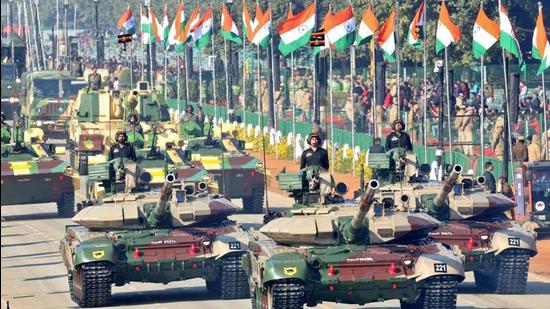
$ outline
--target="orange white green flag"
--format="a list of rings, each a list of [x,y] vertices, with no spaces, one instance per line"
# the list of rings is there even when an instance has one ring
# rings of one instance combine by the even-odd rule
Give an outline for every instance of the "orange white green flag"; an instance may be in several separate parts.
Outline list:
[[[355,20],[351,6],[348,5],[346,8],[337,13],[330,19],[326,26],[326,36],[331,46],[338,50],[343,50],[349,47],[354,43],[355,37],[356,24]]]
[[[418,48],[422,47],[423,31],[425,16],[424,17],[425,8],[424,10],[425,2],[423,0],[415,15],[409,27],[407,39],[407,43],[413,47]]]
[[[499,11],[500,33],[500,46],[505,50],[513,54],[518,60],[520,67],[520,71],[525,71],[526,67],[524,63],[520,46],[514,31],[506,9],[499,1]]]
[[[231,16],[229,11],[225,5],[223,5],[221,21],[222,26],[221,29],[221,36],[225,38],[230,41],[231,41],[239,44],[243,42],[239,36],[239,32],[237,27]]]
[[[492,47],[499,39],[499,24],[487,17],[482,7],[480,7],[475,23],[473,30],[473,51],[474,57],[478,59],[482,57],[488,49]]]
[[[533,36],[533,45],[532,49],[533,57],[541,61],[537,74],[538,75],[542,74],[542,72],[550,67],[550,44],[547,37],[544,26],[543,16],[542,5],[539,5],[539,11]]]
[[[316,6],[314,2],[303,11],[295,15],[291,15],[292,11],[290,10],[286,20],[281,23],[278,28],[278,32],[281,38],[281,40],[278,47],[281,53],[285,56],[308,43],[315,26],[315,18]]]
[[[396,49],[395,34],[395,29],[396,9],[394,9],[388,18],[382,26],[378,34],[377,38],[377,42],[383,52],[384,57],[387,61],[392,62],[396,61],[395,53]]]
[[[182,3],[179,3],[176,13],[175,18],[170,28],[168,36],[168,44],[171,45],[178,45],[180,42],[178,38],[179,38],[180,34],[185,28],[185,17],[184,8]]]
[[[456,42],[460,40],[462,36],[460,30],[456,25],[452,23],[445,1],[442,1],[440,11],[436,34],[436,45],[435,43],[436,55],[451,44]]]
[[[362,20],[359,26],[356,39],[354,45],[358,46],[362,44],[367,44],[373,38],[375,31],[379,28],[379,23],[373,12],[372,4],[369,5],[363,16]]]

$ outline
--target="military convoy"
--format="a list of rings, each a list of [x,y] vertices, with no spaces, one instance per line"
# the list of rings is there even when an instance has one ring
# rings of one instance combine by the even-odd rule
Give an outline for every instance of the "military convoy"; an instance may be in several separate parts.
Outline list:
[[[92,206],[84,208],[72,220],[79,225],[67,226],[65,236],[60,245],[61,254],[68,271],[68,279],[71,298],[82,307],[107,306],[110,302],[112,285],[121,286],[131,282],[141,282],[166,283],[194,278],[205,278],[208,290],[223,299],[242,298],[249,297],[248,278],[240,267],[241,257],[247,250],[246,244],[241,239],[242,235],[234,224],[226,219],[236,208],[226,199],[212,195],[200,196],[190,191],[189,184],[179,180],[179,176],[168,174],[166,180],[159,193],[123,203],[114,203],[108,206]]]
[[[187,140],[183,145],[182,150],[189,154],[188,156],[195,166],[204,168],[213,176],[219,187],[221,193],[226,197],[232,199],[242,199],[243,208],[246,213],[262,213],[263,209],[265,194],[265,180],[264,167],[263,163],[254,157],[249,155],[244,152],[244,143],[236,141],[235,139],[227,137],[216,138],[209,135],[205,137],[196,138]]]
[[[428,235],[459,252],[465,257],[465,271],[474,271],[477,287],[501,294],[523,294],[526,287],[529,259],[537,253],[534,235],[523,230],[519,224],[509,219],[505,213],[513,209],[516,203],[500,193],[491,194],[482,187],[484,180],[481,176],[476,181],[470,176],[462,176],[462,167],[458,165],[454,166],[444,182],[429,182],[422,175],[429,174],[429,166],[424,165],[419,168],[420,176],[416,176],[416,157],[399,149],[387,154],[369,154],[369,161],[378,163],[372,165],[378,175],[383,175],[393,182],[381,187],[377,195],[387,208],[403,212],[421,212],[426,213],[445,223]],[[396,170],[388,170],[388,160],[395,160]]]
[[[461,258],[452,251],[427,237],[429,232],[439,227],[440,222],[425,214],[395,212],[386,208],[375,198],[379,183],[374,179],[358,203],[344,201],[343,196],[347,187],[342,183],[333,185],[330,176],[320,173],[318,168],[308,167],[295,174],[283,172],[277,176],[280,189],[290,192],[297,203],[283,215],[270,213],[266,218],[267,223],[257,231],[252,231],[248,254],[242,262],[251,279],[253,308],[301,308],[305,304],[312,307],[324,301],[332,301],[362,305],[366,303],[399,298],[404,308],[455,308],[457,284],[464,279],[464,270]]]
[[[57,202],[57,213],[63,217],[72,217],[75,212],[75,198],[74,191],[79,188],[80,182],[78,175],[74,174],[69,164],[56,156],[63,153],[63,148],[51,146],[42,143],[32,142],[24,144],[19,142],[1,145],[1,176],[2,180],[1,189],[1,206],[9,205]],[[25,194],[21,191],[24,186]]]

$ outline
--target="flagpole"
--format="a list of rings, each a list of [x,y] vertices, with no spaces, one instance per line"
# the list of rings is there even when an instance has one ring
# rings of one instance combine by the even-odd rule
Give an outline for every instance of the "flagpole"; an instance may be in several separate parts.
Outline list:
[[[484,168],[484,163],[485,159],[484,152],[484,135],[485,109],[484,104],[485,106],[484,93],[484,58],[482,54],[480,60],[481,62],[480,67],[481,65],[480,99],[481,104],[480,109],[480,148],[481,162],[481,166],[480,170],[482,171]]]
[[[350,91],[350,97],[352,109],[351,125],[352,127],[352,136],[351,143],[352,149],[354,152],[355,146],[355,128],[354,99],[353,95],[355,70],[355,49],[352,44],[352,46],[350,46],[350,86],[351,84]],[[352,157],[352,175],[356,176],[355,175],[355,159],[356,158]]]
[[[242,98],[242,123],[246,125],[246,77],[247,79],[246,72],[246,42],[248,38],[248,33],[244,33],[244,30],[243,32],[243,60],[242,75],[243,79],[242,84],[242,92],[241,90]],[[246,135],[247,130],[245,128],[245,137]],[[250,29],[247,30],[250,31]]]
[[[378,134],[376,119],[376,104],[377,106],[376,97],[376,60],[375,55],[376,51],[376,46],[374,37],[373,36],[370,43],[372,47],[368,49],[371,49],[371,67],[372,87],[373,90],[372,95],[372,102],[371,109],[372,123],[373,145],[374,143],[374,139]]]
[[[292,135],[295,140],[296,134],[296,113],[295,108],[296,110],[296,103],[295,105],[296,99],[296,88],[294,76],[294,52],[291,52],[291,74],[292,94],[292,99],[291,103],[292,113]],[[294,161],[296,160],[296,148],[295,150]]]
[[[38,46],[38,35],[36,23],[35,14],[31,0],[29,0],[30,17],[32,21],[31,27],[33,30],[34,47],[34,51],[36,55],[36,68],[41,71],[41,67],[40,52]],[[31,44],[32,46],[32,42],[31,40]]]
[[[55,65],[54,69],[56,69],[59,65],[59,0],[56,0],[56,19],[55,30],[55,34],[53,39],[55,43],[55,55],[56,53],[55,61]],[[10,27],[11,29],[11,25],[10,23]],[[52,51],[53,53],[53,49],[52,47]]]
[[[278,121],[277,117],[275,117],[275,109],[276,105],[275,98],[275,74],[273,74],[274,66],[274,55],[273,34],[270,29],[270,43],[271,47],[270,51],[271,59],[271,79],[272,85],[271,90],[273,99],[269,108],[268,109],[268,124],[270,123],[270,119],[274,120],[272,124],[274,126],[270,129],[274,129],[275,156],[278,160],[278,141],[276,132]],[[270,13],[270,25],[272,25],[272,16]]]
[[[229,84],[228,60],[228,49],[227,40],[228,39],[224,38],[224,55],[225,71],[226,101],[227,116],[228,122],[230,119],[230,108],[229,103],[230,99]]]
[[[260,126],[261,116],[262,118],[261,111],[261,83],[260,77],[261,72],[260,65],[260,54],[259,41],[256,49],[257,53],[257,101],[258,121],[258,126]],[[260,127],[261,133],[263,137],[263,128]]]
[[[215,114],[217,118],[220,117],[218,114],[217,96],[216,87],[216,72],[215,68],[216,60],[216,56],[214,48],[215,48],[214,39],[214,27],[213,18],[212,21],[211,37],[212,51],[212,55],[213,59],[212,68],[212,75],[213,95]],[[213,5],[211,1],[211,5],[210,7],[213,12]]]
[[[329,50],[329,77],[330,81],[329,86],[329,91],[330,113],[330,120],[331,142],[331,149],[332,147],[331,156],[331,162],[334,164],[330,164],[331,170],[331,174],[334,174],[335,151],[334,146],[334,132],[333,109],[333,91],[332,87],[333,83],[333,67],[332,50],[332,46]]]
[[[397,107],[398,119],[402,119],[401,110],[401,105],[400,98],[401,100],[400,89],[400,64],[399,49],[400,51],[399,44],[399,26],[398,28],[399,20],[399,0],[396,0],[396,17],[394,26],[396,38],[396,59],[397,65],[396,86],[397,90],[396,88]]]
[[[186,44],[187,43],[183,43],[183,48],[184,60],[185,68],[184,66],[185,72],[185,79],[186,91],[185,96],[186,94],[185,107],[186,105],[186,108],[189,103],[189,74],[188,61],[188,57],[187,52],[188,54],[188,48]]]
[[[547,133],[548,128],[547,123],[547,106],[546,99],[545,80],[544,70],[542,70],[542,75],[541,73],[542,81],[541,79],[543,95],[541,102],[542,100],[543,106],[543,124],[544,128],[543,132],[546,133],[546,141],[544,141],[544,144],[546,148],[544,152],[545,153],[545,157],[546,161],[549,157],[550,159],[550,146],[549,142],[550,136],[548,136],[548,131]],[[538,3],[539,11],[543,12],[542,11],[542,3],[540,0]],[[541,58],[545,57],[541,54]],[[541,133],[541,137],[542,139],[542,135]],[[542,63],[542,58],[541,61]]]
[[[168,64],[166,52],[166,48],[164,48],[164,100],[167,101],[167,66]]]
[[[428,113],[427,90],[427,55],[426,32],[427,17],[426,12],[426,4],[424,1],[423,14],[423,43],[422,41],[423,49],[423,73],[424,77],[423,82],[424,106],[423,119],[424,128],[423,132],[424,138],[424,162],[427,163],[428,161],[428,146],[427,148],[428,140]]]
[[[134,44],[132,40],[129,45],[130,45],[130,79],[131,89],[133,89],[133,48]]]
[[[176,54],[176,58],[177,74],[176,92],[177,102],[177,114],[179,118],[179,116],[181,111],[180,102],[180,81],[181,77],[180,66],[180,56]]]
[[[445,88],[444,90],[446,94],[447,112],[448,137],[449,139],[449,150],[450,162],[452,166],[454,164],[453,151],[452,141],[451,122],[451,116],[450,95],[449,90],[450,88],[448,70],[448,55],[447,48],[446,46],[444,50],[445,66]]]
[[[199,92],[199,104],[202,108],[203,104],[203,99],[202,94],[203,96],[202,87],[202,51],[203,50],[199,49],[199,87],[198,86]]]

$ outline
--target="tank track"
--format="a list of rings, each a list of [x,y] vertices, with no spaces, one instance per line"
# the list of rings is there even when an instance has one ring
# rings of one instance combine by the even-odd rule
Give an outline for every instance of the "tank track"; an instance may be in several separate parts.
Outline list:
[[[69,218],[75,215],[75,196],[74,192],[68,192],[62,194],[61,200],[57,202],[57,210],[58,214],[60,217]]]
[[[530,253],[526,250],[521,250],[513,249],[502,252],[495,260],[495,263],[490,274],[485,274],[478,272],[474,273],[476,284],[479,287],[498,294],[524,294],[525,292],[527,281]]]
[[[211,292],[216,294],[222,299],[242,299],[250,297],[250,289],[247,275],[241,266],[241,255],[230,255],[221,259],[221,265],[219,269],[220,277],[213,281],[207,281],[207,289]]]
[[[420,294],[415,303],[409,303],[401,302],[401,309],[447,309],[456,308],[457,290],[457,280],[451,276],[436,276],[426,280],[425,284],[420,290]]]
[[[274,309],[282,308],[289,309],[295,309],[302,308],[305,303],[305,288],[303,284],[298,280],[286,280],[274,283],[271,287],[272,299],[272,304]]]
[[[252,191],[252,196],[243,198],[242,200],[243,202],[243,209],[245,213],[258,214],[263,213],[263,209],[264,201],[265,198],[264,193],[265,191],[263,187],[259,188],[254,188]]]
[[[109,305],[111,301],[111,289],[112,287],[111,282],[112,278],[111,277],[112,273],[111,266],[108,262],[96,262],[82,265],[76,270],[81,272],[81,292],[75,291],[76,302],[82,307],[100,307]]]

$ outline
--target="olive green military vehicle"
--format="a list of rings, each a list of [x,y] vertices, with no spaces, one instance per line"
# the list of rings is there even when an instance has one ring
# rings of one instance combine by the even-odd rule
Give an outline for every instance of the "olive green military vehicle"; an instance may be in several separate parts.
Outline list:
[[[72,153],[72,163],[82,176],[88,174],[88,166],[106,162],[106,155],[114,140],[114,136],[118,131],[125,130],[128,136],[128,141],[138,148],[150,148],[153,143],[165,149],[166,145],[178,144],[178,136],[175,132],[175,126],[169,123],[170,119],[167,105],[164,101],[163,96],[154,90],[150,90],[147,82],[138,82],[137,88],[133,90],[113,91],[102,89],[98,90],[82,89],[77,96],[69,125],[69,141],[75,149]],[[132,113],[136,115],[140,123],[139,130],[126,126],[127,120]]]
[[[185,141],[182,149],[195,166],[204,168],[212,175],[217,183],[221,193],[226,197],[232,199],[242,199],[243,208],[246,213],[262,213],[263,209],[265,188],[265,181],[264,166],[262,162],[256,158],[244,152],[244,143],[229,137],[224,136],[220,138],[216,138],[209,134],[205,137],[195,138]]]
[[[419,176],[415,176],[417,165],[414,155],[406,154],[404,149],[394,149],[387,154],[369,154],[368,165],[388,183],[380,188],[377,198],[383,202],[386,207],[402,212],[424,212],[445,223],[428,235],[459,252],[465,257],[465,271],[474,271],[477,287],[501,294],[517,294],[524,293],[527,279],[529,259],[537,253],[534,235],[524,231],[520,225],[506,216],[505,212],[512,210],[515,205],[514,201],[499,193],[492,194],[483,188],[484,178],[480,177],[476,182],[472,176],[461,176],[463,168],[459,165],[454,166],[444,182],[432,182],[427,180],[425,176],[431,171],[427,164],[419,167]],[[390,168],[390,160],[395,162],[396,169]]]
[[[27,73],[22,85],[20,105],[21,105],[21,114],[28,119],[27,127],[41,129],[44,134],[44,141],[50,138],[59,139],[67,139],[67,122],[70,118],[70,105],[74,102],[79,90],[86,86],[85,80],[71,75],[65,71],[36,71]]]
[[[456,308],[457,284],[464,279],[463,260],[452,251],[428,237],[428,233],[440,225],[439,221],[423,213],[399,213],[386,208],[374,197],[379,185],[376,180],[370,181],[368,188],[359,201],[344,201],[343,194],[348,190],[344,183],[333,185],[331,178],[316,167],[308,167],[297,173],[282,173],[277,176],[280,189],[290,192],[297,203],[284,214],[267,214],[266,224],[257,231],[250,232],[249,253],[243,259],[243,266],[250,278],[253,308],[302,308],[305,303],[310,307],[326,301],[364,305],[362,304],[392,299],[400,300],[403,308]]]
[[[242,241],[244,234],[238,230],[234,223],[227,220],[227,216],[234,212],[234,205],[226,199],[218,196],[193,192],[192,187],[200,185],[178,175],[167,174],[165,183],[156,194],[142,194],[132,200],[114,201],[98,206],[92,206],[82,209],[72,220],[79,225],[66,226],[66,236],[61,240],[60,251],[67,269],[70,294],[73,301],[82,307],[108,306],[111,300],[112,285],[120,286],[133,282],[167,283],[195,278],[204,278],[208,290],[223,299],[244,298],[249,297],[248,279],[241,267],[241,257],[247,251],[246,242]]]
[[[9,33],[1,38],[1,92],[1,110],[4,114],[7,120],[13,120],[13,114],[19,112],[19,105],[21,90],[21,77],[24,72],[26,63],[26,45],[23,39],[15,33]],[[12,56],[12,49],[13,51],[13,59]]]
[[[80,181],[78,175],[74,174],[69,163],[62,160],[57,156],[64,152],[63,147],[56,147],[42,143],[23,143],[19,142],[1,145],[1,206],[11,205],[45,203],[57,203],[57,213],[63,217],[72,217],[75,212],[75,190],[79,189]]]

